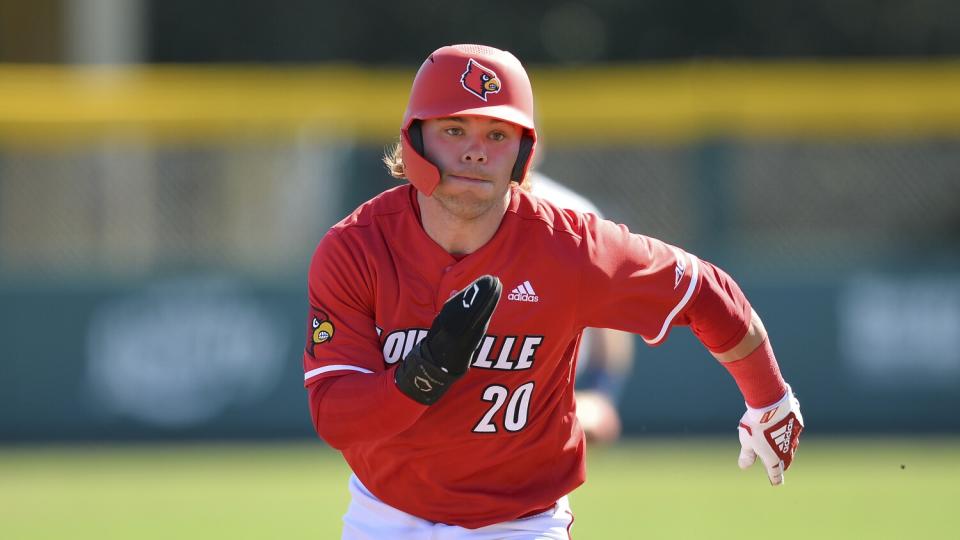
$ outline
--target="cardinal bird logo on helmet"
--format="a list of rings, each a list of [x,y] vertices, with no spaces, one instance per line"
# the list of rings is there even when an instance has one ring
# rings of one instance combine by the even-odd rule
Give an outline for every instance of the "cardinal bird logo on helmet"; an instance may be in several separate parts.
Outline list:
[[[501,88],[501,83],[499,78],[495,72],[488,68],[480,64],[471,58],[468,61],[466,69],[462,75],[461,82],[463,87],[481,99],[487,102],[487,94],[494,94],[499,92]]]

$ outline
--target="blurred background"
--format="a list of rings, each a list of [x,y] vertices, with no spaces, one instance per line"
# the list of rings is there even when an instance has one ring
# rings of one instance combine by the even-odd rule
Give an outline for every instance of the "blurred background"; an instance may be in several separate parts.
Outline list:
[[[618,0],[558,2],[404,2],[113,0],[0,0],[0,452],[0,466],[48,445],[185,441],[310,443],[317,452],[302,384],[301,359],[307,263],[324,230],[371,196],[394,185],[378,159],[395,139],[412,79],[424,56],[443,44],[480,42],[511,50],[526,64],[536,93],[542,148],[540,170],[592,199],[612,220],[687,249],[731,272],[764,318],[783,370],[802,400],[810,436],[945,436],[952,441],[960,430],[960,23],[960,4],[952,0],[810,0],[806,2]],[[640,346],[619,407],[626,438],[727,435],[743,408],[732,380],[685,330],[657,350]],[[11,499],[24,484],[5,484]]]

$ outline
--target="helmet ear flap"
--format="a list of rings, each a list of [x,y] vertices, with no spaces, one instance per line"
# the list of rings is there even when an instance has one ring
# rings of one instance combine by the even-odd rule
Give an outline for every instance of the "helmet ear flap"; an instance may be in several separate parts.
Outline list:
[[[440,170],[425,157],[422,130],[422,123],[418,120],[413,120],[407,129],[401,131],[401,146],[403,154],[403,160],[404,172],[408,180],[421,192],[426,196],[430,196],[440,182]]]
[[[511,180],[522,184],[522,182],[528,167],[535,141],[535,139],[525,132],[522,137],[520,142],[518,155],[511,174]]]

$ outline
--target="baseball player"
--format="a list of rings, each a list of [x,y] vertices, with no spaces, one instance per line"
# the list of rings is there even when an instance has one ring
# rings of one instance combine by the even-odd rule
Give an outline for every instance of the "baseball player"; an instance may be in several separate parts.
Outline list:
[[[328,231],[318,245],[309,270],[309,310],[304,365],[310,411],[318,435],[342,453],[353,472],[349,484],[352,499],[344,518],[343,539],[568,539],[573,517],[566,495],[585,481],[583,432],[577,420],[574,396],[575,360],[584,327],[611,328],[638,334],[651,346],[663,342],[673,326],[686,325],[730,373],[743,394],[747,409],[739,421],[740,466],[746,468],[759,456],[773,485],[782,483],[804,425],[797,400],[782,377],[762,323],[734,281],[720,269],[680,249],[608,221],[554,205],[519,188],[527,176],[537,141],[531,84],[523,67],[511,53],[476,44],[441,47],[425,60],[414,80],[398,146],[385,159],[392,174],[410,180],[368,201]]]

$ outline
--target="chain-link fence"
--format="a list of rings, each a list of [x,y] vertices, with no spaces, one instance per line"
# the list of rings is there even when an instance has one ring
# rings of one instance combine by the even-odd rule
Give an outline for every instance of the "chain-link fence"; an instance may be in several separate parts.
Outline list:
[[[848,268],[861,263],[922,258],[925,252],[944,255],[960,252],[960,139],[887,140],[718,140],[673,147],[642,146],[611,148],[551,148],[541,170],[592,198],[613,219],[626,223],[633,229],[684,246],[770,268],[790,268],[799,270]]]
[[[380,183],[375,163],[380,147],[355,150],[347,143],[327,137],[306,135],[293,139],[176,145],[135,137],[112,137],[67,147],[7,149],[0,153],[0,272],[54,278],[96,273],[112,276],[153,274],[169,270],[219,268],[254,274],[299,273],[323,229],[350,211],[343,192],[355,183]],[[846,268],[863,262],[906,260],[944,255],[960,246],[960,139],[775,141],[716,140],[674,145],[550,147],[539,169],[592,199],[610,218],[627,224],[631,229],[713,256],[742,260],[763,268],[823,269]]]
[[[121,138],[112,136],[77,145],[34,148],[9,148],[0,152],[0,273],[55,279],[94,274],[117,277],[134,277],[174,270],[225,269],[246,274],[289,272],[292,266],[305,264],[305,252],[339,209],[348,147],[342,142],[309,135],[287,140],[254,139],[242,142],[213,141],[187,145],[153,142],[142,137],[127,135]]]

